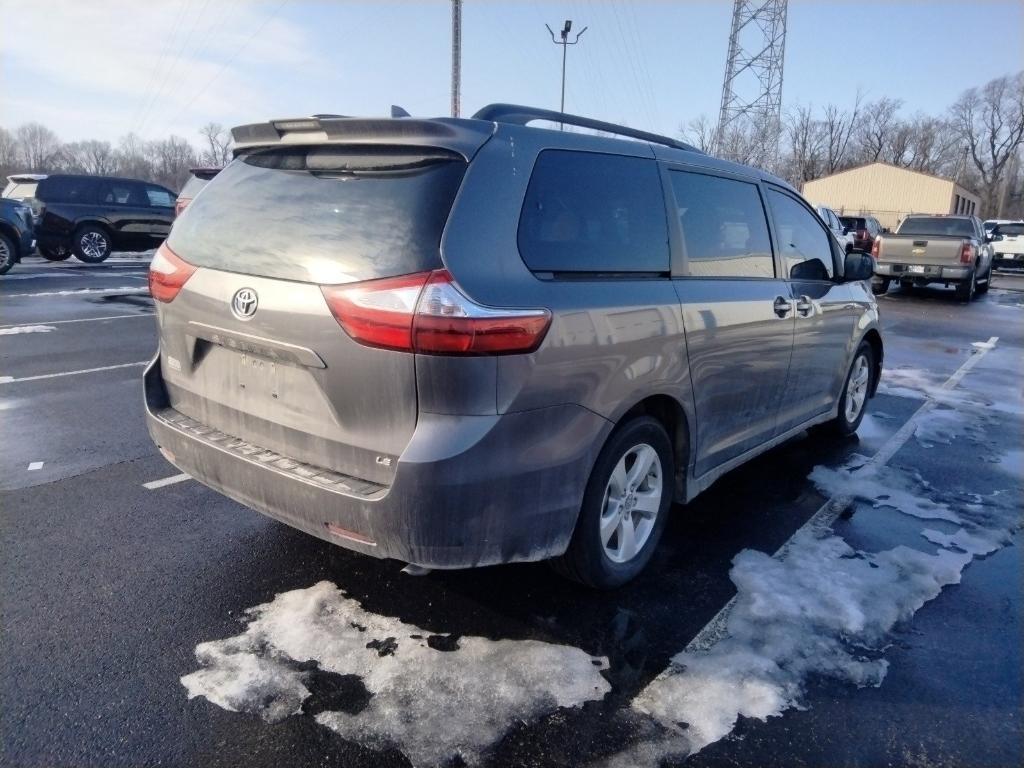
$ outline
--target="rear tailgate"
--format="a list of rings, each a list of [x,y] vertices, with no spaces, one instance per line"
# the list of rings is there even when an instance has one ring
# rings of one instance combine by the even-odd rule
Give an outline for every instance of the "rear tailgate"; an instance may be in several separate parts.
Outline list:
[[[898,265],[957,266],[961,264],[960,259],[964,243],[968,241],[960,237],[953,237],[918,235],[883,235],[879,245],[878,264]]]
[[[333,317],[320,285],[350,283],[440,268],[440,237],[466,167],[466,159],[450,151],[420,148],[328,146],[273,148],[238,158],[209,183],[178,220],[167,243],[172,252],[198,268],[171,303],[159,304],[162,369],[172,407],[207,426],[296,460],[377,483],[390,484],[400,455],[415,429],[418,412],[414,354],[364,346],[351,339]],[[254,298],[254,312],[245,313]]]

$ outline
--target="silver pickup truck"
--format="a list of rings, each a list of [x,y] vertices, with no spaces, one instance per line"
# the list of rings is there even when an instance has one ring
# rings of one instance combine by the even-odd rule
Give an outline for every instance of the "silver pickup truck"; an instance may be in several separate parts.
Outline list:
[[[885,293],[893,280],[898,280],[902,288],[936,283],[955,286],[958,299],[968,302],[979,292],[987,291],[991,280],[993,253],[990,236],[985,233],[981,220],[972,216],[934,215],[911,215],[904,219],[894,234],[886,234],[875,239],[872,249],[872,256],[875,261],[875,276],[872,286],[875,293]]]

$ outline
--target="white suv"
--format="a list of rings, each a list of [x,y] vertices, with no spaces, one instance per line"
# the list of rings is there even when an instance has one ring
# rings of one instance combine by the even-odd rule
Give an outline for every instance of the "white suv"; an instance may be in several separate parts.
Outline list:
[[[826,225],[832,232],[843,247],[845,252],[848,253],[854,249],[854,235],[839,219],[838,215],[829,207],[822,205],[817,205],[815,210]]]

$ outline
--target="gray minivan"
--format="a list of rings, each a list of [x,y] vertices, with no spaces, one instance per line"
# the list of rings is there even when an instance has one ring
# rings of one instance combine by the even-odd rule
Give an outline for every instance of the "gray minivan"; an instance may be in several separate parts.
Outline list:
[[[149,271],[160,331],[160,349],[144,375],[149,432],[168,460],[209,487],[296,528],[357,551],[430,569],[552,559],[564,575],[606,589],[631,580],[649,561],[673,502],[686,503],[727,471],[816,424],[846,435],[856,430],[878,382],[883,356],[868,255],[847,254],[793,187],[763,171],[719,160],[672,139],[580,117],[512,105],[491,105],[470,119],[302,118],[234,128],[235,158],[179,217]],[[569,124],[615,136],[553,130],[527,125],[535,121]]]

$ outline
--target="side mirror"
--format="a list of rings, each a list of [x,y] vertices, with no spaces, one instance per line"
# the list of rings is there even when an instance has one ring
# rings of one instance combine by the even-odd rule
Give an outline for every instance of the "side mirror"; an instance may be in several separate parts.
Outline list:
[[[845,225],[842,229],[842,233],[844,236],[849,234],[851,230],[851,228]]]
[[[985,242],[992,242],[997,239],[997,235],[993,232],[988,232],[985,236]]]
[[[868,280],[874,275],[874,261],[869,254],[862,251],[858,251],[854,250],[847,254],[845,260],[843,282],[852,282]]]

